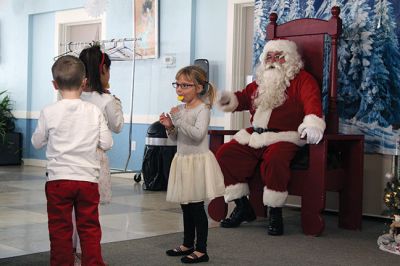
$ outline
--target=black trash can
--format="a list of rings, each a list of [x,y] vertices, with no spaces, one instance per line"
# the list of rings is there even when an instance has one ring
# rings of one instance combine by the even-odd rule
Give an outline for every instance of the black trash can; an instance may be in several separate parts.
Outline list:
[[[144,182],[144,189],[148,190],[157,191],[165,190],[167,189],[169,173],[172,160],[175,154],[177,149],[175,141],[170,140],[167,136],[165,127],[158,121],[148,127],[145,143],[145,147],[142,165],[142,175]]]

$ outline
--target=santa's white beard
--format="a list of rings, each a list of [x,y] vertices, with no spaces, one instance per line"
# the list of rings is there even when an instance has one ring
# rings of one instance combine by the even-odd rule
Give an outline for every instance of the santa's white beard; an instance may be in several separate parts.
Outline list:
[[[262,108],[263,110],[272,109],[279,106],[283,104],[286,99],[286,88],[289,84],[289,81],[285,75],[285,71],[281,64],[277,63],[272,64],[268,64],[266,65],[262,64],[257,68],[256,75],[256,81],[258,85],[258,89],[257,94],[254,100],[254,104],[256,108]]]

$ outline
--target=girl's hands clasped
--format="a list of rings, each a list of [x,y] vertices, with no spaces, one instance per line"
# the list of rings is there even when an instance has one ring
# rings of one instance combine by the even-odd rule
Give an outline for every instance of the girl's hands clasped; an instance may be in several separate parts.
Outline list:
[[[174,107],[172,107],[169,113],[164,113],[164,112],[160,115],[159,119],[160,123],[166,127],[166,129],[172,128],[174,126],[172,122],[170,114],[171,115],[173,115],[179,112],[179,108],[176,106]]]
[[[179,112],[179,108],[176,106],[174,107],[172,107],[170,111],[170,115],[171,113],[172,115]]]
[[[164,112],[160,115],[159,119],[160,123],[167,129],[171,128],[172,126],[173,128],[173,124],[170,116],[168,113],[166,115]]]

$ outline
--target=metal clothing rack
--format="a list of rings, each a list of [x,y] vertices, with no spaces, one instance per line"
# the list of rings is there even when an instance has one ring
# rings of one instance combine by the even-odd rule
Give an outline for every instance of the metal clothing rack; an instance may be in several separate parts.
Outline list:
[[[127,170],[128,166],[132,153],[132,134],[133,114],[134,92],[135,64],[135,59],[140,58],[142,56],[135,51],[135,47],[136,41],[140,41],[140,38],[124,38],[122,39],[117,39],[103,40],[88,42],[77,42],[61,43],[59,47],[64,47],[64,51],[53,59],[55,60],[61,56],[70,55],[79,56],[80,52],[84,49],[91,46],[96,45],[100,45],[101,49],[109,56],[111,61],[132,61],[132,75],[131,88],[130,111],[129,131],[128,156],[126,160],[125,167],[124,169],[111,168],[111,174],[128,173],[137,173],[141,170]]]
[[[58,56],[54,57],[54,60],[62,56],[66,55],[70,55],[79,56],[80,52],[84,49],[94,45],[99,45],[103,51],[109,55],[111,61],[132,61],[135,59],[139,59],[143,56],[135,51],[135,45],[137,41],[141,41],[141,38],[123,38],[121,39],[100,40],[88,42],[76,42],[60,43],[60,47],[62,47],[62,51]]]
[[[111,60],[113,60],[112,54],[116,53],[120,53],[121,55],[126,56],[125,52],[131,53],[131,57],[126,60],[132,60],[132,70],[131,90],[130,115],[129,127],[128,150],[128,156],[126,160],[125,167],[124,169],[118,169],[112,168],[109,174],[128,173],[137,173],[137,170],[128,170],[128,165],[131,157],[132,151],[132,135],[133,115],[134,93],[135,68],[136,56],[138,55],[135,51],[135,44],[137,39],[130,39],[126,40],[122,40],[123,47],[118,48],[118,41],[110,40],[115,44],[112,51],[107,53],[110,57]],[[127,42],[133,42],[132,48],[128,48],[125,44]],[[126,61],[122,59],[119,60],[114,59],[116,61]],[[127,51],[123,52],[124,49],[127,49]]]

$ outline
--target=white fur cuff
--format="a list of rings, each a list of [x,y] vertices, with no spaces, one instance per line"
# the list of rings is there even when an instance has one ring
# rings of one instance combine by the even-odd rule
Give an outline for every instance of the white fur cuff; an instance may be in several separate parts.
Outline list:
[[[235,110],[239,104],[238,100],[235,94],[231,92],[225,92],[227,91],[223,92],[221,98],[224,97],[229,97],[229,101],[228,104],[221,105],[220,100],[216,103],[217,108],[225,112],[231,112]]]
[[[325,120],[313,114],[309,114],[304,117],[303,122],[298,128],[298,132],[301,134],[304,129],[308,127],[315,127],[319,129],[323,132],[325,131],[326,125]]]
[[[225,189],[225,193],[224,198],[226,203],[227,203],[236,199],[238,199],[244,196],[246,196],[250,194],[249,187],[247,183],[238,183],[236,184],[227,186]]]
[[[242,129],[234,135],[233,138],[234,139],[240,144],[245,145],[249,144],[250,137],[251,135],[244,129]]]
[[[265,185],[263,195],[263,203],[265,206],[274,207],[281,207],[285,204],[288,194],[288,192],[287,191],[283,192],[276,191],[268,189]]]
[[[303,146],[307,143],[306,142],[305,140],[300,139],[300,135],[298,132],[294,131],[285,131],[281,132],[265,132],[261,134],[259,134],[255,132],[250,136],[249,145],[249,146],[257,149],[266,146],[268,146],[275,143],[283,141],[288,142],[290,142],[298,146]]]

